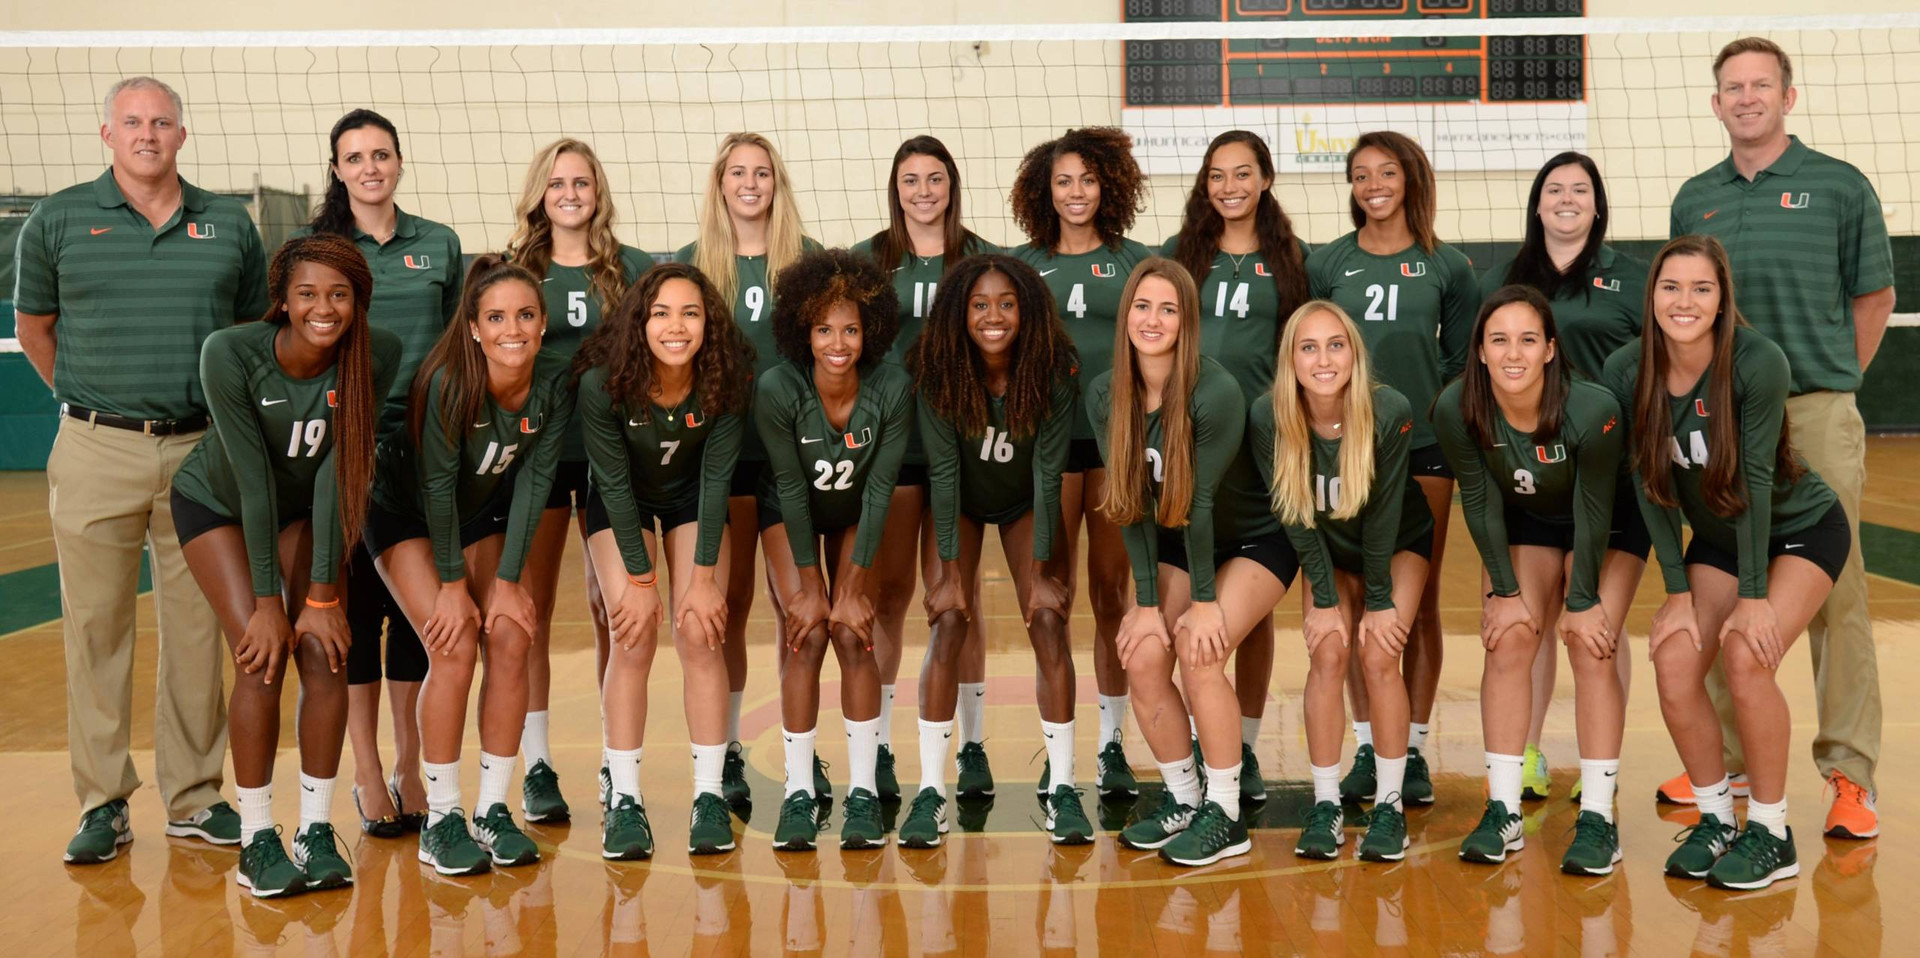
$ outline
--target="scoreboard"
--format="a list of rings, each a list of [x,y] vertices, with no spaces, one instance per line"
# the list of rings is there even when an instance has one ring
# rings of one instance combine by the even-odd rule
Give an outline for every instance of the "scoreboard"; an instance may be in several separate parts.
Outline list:
[[[1586,94],[1586,43],[1581,35],[1530,35],[1526,36],[1370,37],[1364,36],[1230,40],[1129,40],[1123,45],[1124,105],[1130,108],[1358,105],[1363,104],[1500,104],[1584,102]],[[1122,0],[1125,22],[1309,22],[1331,20],[1477,19],[1583,17],[1585,0]]]

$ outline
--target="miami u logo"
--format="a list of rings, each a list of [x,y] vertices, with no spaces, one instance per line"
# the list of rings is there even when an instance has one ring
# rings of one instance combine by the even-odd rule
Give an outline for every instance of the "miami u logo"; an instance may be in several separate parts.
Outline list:
[[[1427,274],[1427,264],[1423,261],[1414,263],[1406,263],[1404,262],[1400,264],[1400,271],[1403,276],[1411,278],[1423,276]]]
[[[1809,194],[1805,192],[1796,194],[1784,191],[1781,195],[1780,204],[1783,208],[1792,209],[1803,209],[1809,206]]]
[[[211,239],[215,238],[215,232],[214,225],[209,223],[190,223],[186,226],[189,237],[198,240]]]
[[[1536,446],[1536,458],[1538,462],[1545,464],[1551,464],[1565,461],[1566,455],[1563,444],[1554,444],[1551,451],[1544,445]]]
[[[403,257],[403,263],[408,268],[418,270],[426,270],[431,268],[429,255],[423,254],[416,255],[410,254]]]
[[[1593,280],[1593,286],[1598,289],[1611,292],[1620,292],[1620,281],[1616,279],[1607,280],[1597,276]]]
[[[857,441],[854,432],[848,432],[842,435],[847,449],[858,449],[870,443],[872,438],[872,427],[862,427]]]
[[[533,434],[538,432],[540,428],[538,420],[524,417],[520,420],[519,431],[524,434]]]
[[[329,389],[326,394],[326,405],[330,408],[335,408],[337,404],[336,390]]]
[[[1254,269],[1254,275],[1261,277],[1269,277],[1272,275],[1267,269],[1266,264],[1262,263],[1256,263]]]
[[[1104,264],[1094,264],[1090,267],[1093,276],[1097,278],[1114,278],[1117,274],[1117,266],[1112,263],[1106,263]]]
[[[1709,413],[1702,398],[1696,398],[1694,403],[1696,415],[1704,418],[1709,416]]]
[[[698,428],[703,425],[705,421],[699,417],[697,412],[689,412],[685,414],[685,423],[688,428]]]

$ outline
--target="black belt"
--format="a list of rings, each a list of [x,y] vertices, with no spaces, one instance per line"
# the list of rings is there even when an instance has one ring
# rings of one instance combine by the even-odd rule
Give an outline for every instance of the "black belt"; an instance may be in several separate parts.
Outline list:
[[[175,420],[147,420],[122,417],[63,403],[62,408],[65,416],[95,425],[138,432],[152,436],[166,436],[204,431],[207,427],[208,421],[205,415]]]

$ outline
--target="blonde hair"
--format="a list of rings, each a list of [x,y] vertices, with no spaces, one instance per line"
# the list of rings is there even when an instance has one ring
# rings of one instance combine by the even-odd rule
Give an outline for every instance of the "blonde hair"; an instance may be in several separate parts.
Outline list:
[[[774,175],[774,188],[767,232],[767,282],[770,289],[776,282],[780,272],[799,258],[802,251],[803,225],[789,186],[789,177],[781,157],[770,140],[758,133],[741,132],[728,135],[721,143],[712,166],[703,201],[699,237],[693,262],[729,299],[737,295],[738,275],[736,263],[737,245],[731,217],[720,189],[730,155],[737,147],[749,145],[763,149],[769,157]]]
[[[1306,318],[1322,312],[1333,315],[1343,327],[1352,357],[1352,371],[1343,402],[1341,447],[1339,457],[1340,500],[1329,517],[1343,520],[1357,517],[1367,500],[1375,468],[1373,384],[1365,345],[1357,325],[1341,307],[1329,300],[1313,300],[1302,305],[1289,317],[1281,333],[1272,396],[1275,431],[1272,500],[1272,510],[1287,525],[1314,528],[1316,497],[1314,487],[1312,433],[1293,362],[1298,330]]]
[[[540,149],[530,161],[520,198],[515,205],[516,227],[504,250],[506,258],[528,269],[538,278],[544,279],[552,262],[552,224],[544,209],[544,196],[558,157],[569,152],[584,159],[594,180],[595,208],[587,228],[588,261],[585,267],[593,290],[599,296],[603,315],[611,310],[625,292],[627,281],[621,256],[621,245],[613,229],[616,211],[603,166],[590,146],[578,139],[562,138]]]
[[[1190,273],[1175,260],[1151,256],[1137,264],[1124,287],[1116,326],[1109,400],[1107,478],[1101,512],[1112,521],[1123,526],[1142,521],[1151,500],[1146,417],[1142,396],[1145,388],[1125,318],[1144,279],[1157,276],[1173,284],[1179,304],[1179,325],[1174,347],[1174,367],[1161,392],[1163,483],[1154,518],[1157,525],[1174,529],[1187,525],[1193,493],[1195,454],[1190,406],[1199,371],[1201,353],[1197,287]]]

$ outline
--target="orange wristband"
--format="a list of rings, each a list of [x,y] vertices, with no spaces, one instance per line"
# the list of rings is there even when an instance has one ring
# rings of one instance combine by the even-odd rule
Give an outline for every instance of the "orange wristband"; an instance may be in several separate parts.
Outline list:
[[[656,579],[656,573],[651,572],[642,577],[628,576],[630,583],[637,586],[646,587],[651,587],[655,585]]]
[[[330,609],[339,607],[341,601],[337,598],[323,602],[317,601],[310,597],[305,599],[305,603],[308,607],[318,609]]]

